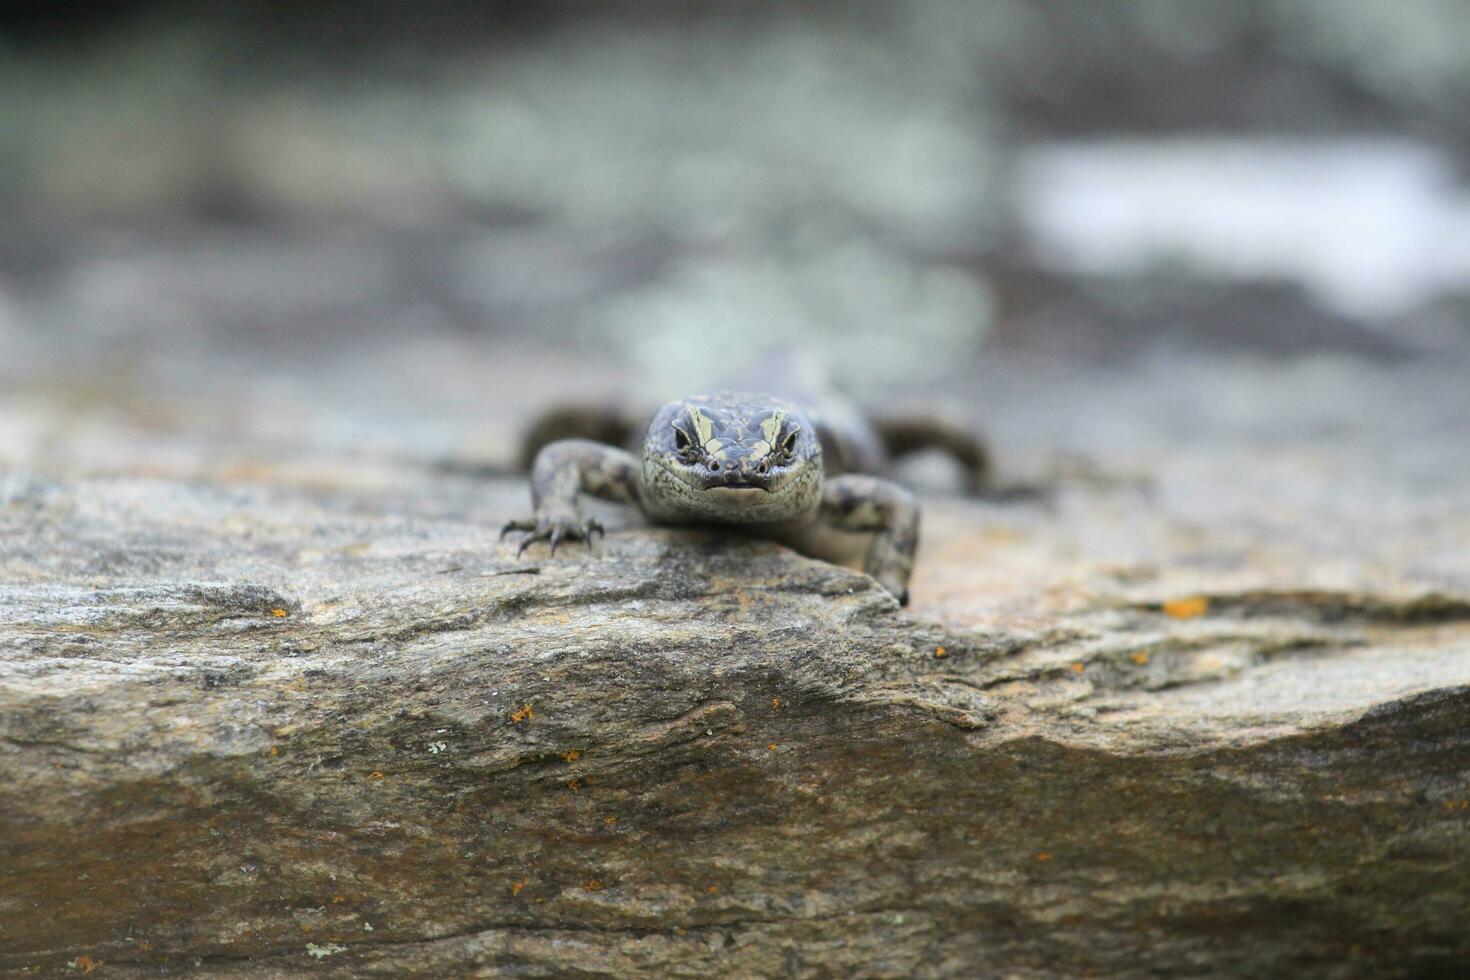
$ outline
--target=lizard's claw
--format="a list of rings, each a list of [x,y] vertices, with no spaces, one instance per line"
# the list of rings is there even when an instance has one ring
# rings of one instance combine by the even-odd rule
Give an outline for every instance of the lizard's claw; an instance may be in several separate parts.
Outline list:
[[[507,535],[512,531],[534,531],[536,528],[536,522],[527,520],[511,520],[502,527],[499,538],[503,541]]]
[[[594,534],[606,535],[601,523],[595,519],[543,518],[532,520],[512,520],[502,527],[501,540],[512,531],[526,532],[517,549],[517,557],[521,556],[530,545],[538,541],[548,541],[550,555],[554,555],[558,546],[565,541],[582,541],[590,544]]]

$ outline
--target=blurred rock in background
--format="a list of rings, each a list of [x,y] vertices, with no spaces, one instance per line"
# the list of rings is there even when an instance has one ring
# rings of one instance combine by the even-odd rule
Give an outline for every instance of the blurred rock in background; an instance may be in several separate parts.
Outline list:
[[[1466,292],[1470,210],[1458,167],[1469,144],[1470,56],[1455,41],[1470,25],[1462,5],[1426,0],[1393,5],[1290,0],[1241,4],[1003,0],[974,9],[930,0],[908,4],[711,4],[696,15],[673,3],[452,4],[126,4],[64,17],[42,4],[19,4],[6,13],[0,96],[0,194],[7,203],[3,286],[10,317],[92,346],[160,336],[172,354],[225,336],[310,349],[327,332],[353,341],[437,331],[557,347],[571,340],[613,352],[637,375],[670,387],[705,382],[743,356],[794,336],[823,351],[853,383],[910,382],[972,362],[1006,308],[1015,261],[1093,280],[1151,278],[1300,287],[1308,295],[1284,302],[1378,324]],[[1439,323],[1409,328],[1419,346],[1446,342]],[[1102,306],[1093,334],[1130,315]],[[1229,324],[1203,322],[1192,332],[1201,341]]]

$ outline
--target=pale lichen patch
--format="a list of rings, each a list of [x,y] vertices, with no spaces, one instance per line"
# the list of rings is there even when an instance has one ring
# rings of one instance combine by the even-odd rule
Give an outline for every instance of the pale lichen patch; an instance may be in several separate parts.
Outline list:
[[[345,947],[338,944],[329,942],[325,944],[307,943],[306,948],[307,954],[319,960],[347,951]]]

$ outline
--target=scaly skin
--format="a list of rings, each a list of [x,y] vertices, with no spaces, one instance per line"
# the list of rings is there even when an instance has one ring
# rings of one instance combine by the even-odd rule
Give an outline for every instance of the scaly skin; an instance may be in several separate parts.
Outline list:
[[[933,418],[882,420],[874,424],[842,406],[829,405],[815,417],[792,402],[760,393],[722,393],[667,403],[654,414],[642,443],[642,457],[604,443],[576,438],[551,441],[535,451],[530,478],[535,518],[509,522],[501,532],[524,531],[518,555],[534,542],[547,541],[552,555],[563,540],[589,541],[603,528],[581,513],[582,494],[636,506],[655,524],[723,524],[790,545],[813,557],[831,559],[841,555],[841,539],[856,534],[868,537],[863,568],[904,605],[918,541],[919,509],[914,495],[894,482],[849,471],[881,469],[887,462],[886,446],[901,451],[936,446],[952,453],[969,471],[973,487],[982,484],[989,464],[982,444],[962,428]],[[593,409],[583,412],[562,410],[535,431],[568,431],[567,420],[592,419],[605,432],[612,414]]]

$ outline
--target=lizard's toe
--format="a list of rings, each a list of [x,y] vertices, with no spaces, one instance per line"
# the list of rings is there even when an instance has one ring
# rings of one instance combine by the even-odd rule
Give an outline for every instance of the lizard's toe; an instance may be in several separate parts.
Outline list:
[[[512,521],[506,524],[502,531],[502,538],[511,531],[527,532],[518,544],[517,557],[521,556],[533,544],[539,541],[548,542],[550,556],[554,556],[558,547],[567,541],[582,541],[590,545],[593,533],[604,533],[601,525],[595,520],[588,520],[557,518],[541,518],[534,521]]]

